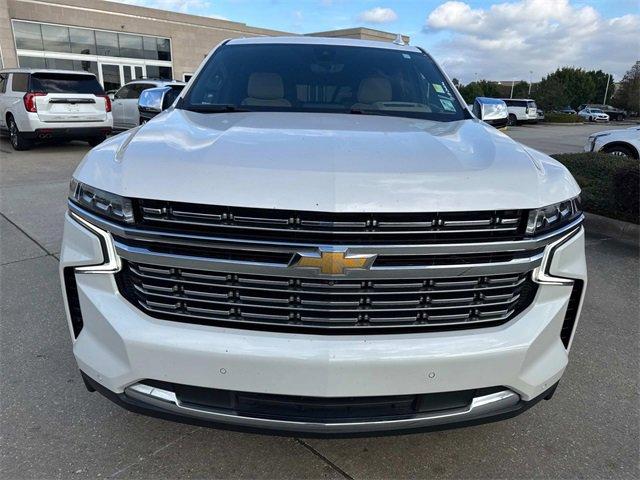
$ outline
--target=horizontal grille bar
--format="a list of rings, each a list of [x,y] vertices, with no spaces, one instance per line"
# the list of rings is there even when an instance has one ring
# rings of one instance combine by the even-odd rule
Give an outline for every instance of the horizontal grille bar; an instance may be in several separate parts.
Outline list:
[[[382,243],[406,244],[428,242],[484,240],[482,241],[522,239],[527,211],[521,210],[431,213],[337,213],[262,209],[194,204],[149,200],[137,200],[137,219],[142,226],[159,228],[174,232],[200,232],[223,237],[228,236],[235,239],[275,241],[282,240],[310,241],[329,244],[357,243],[361,244]]]
[[[426,329],[469,327],[501,323],[511,318],[530,303],[535,292],[535,284],[530,280],[530,273],[418,280],[330,280],[295,278],[203,271],[130,262],[126,261],[118,277],[119,289],[129,301],[152,316],[184,322],[233,325],[238,328],[272,327],[277,326],[301,329],[315,328],[327,333],[349,329],[360,332],[381,329],[387,331],[391,328]]]

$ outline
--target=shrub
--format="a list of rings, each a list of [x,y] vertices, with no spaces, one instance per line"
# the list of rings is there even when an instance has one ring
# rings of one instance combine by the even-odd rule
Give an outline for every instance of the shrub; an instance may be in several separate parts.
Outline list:
[[[640,223],[639,199],[640,195],[640,164],[637,160],[600,153],[576,153],[574,154],[558,154],[552,156],[567,167],[582,189],[581,197],[585,211],[620,220],[636,223]]]
[[[562,123],[579,123],[583,121],[578,115],[574,114],[556,112],[552,112],[546,113],[545,111],[545,122]]]

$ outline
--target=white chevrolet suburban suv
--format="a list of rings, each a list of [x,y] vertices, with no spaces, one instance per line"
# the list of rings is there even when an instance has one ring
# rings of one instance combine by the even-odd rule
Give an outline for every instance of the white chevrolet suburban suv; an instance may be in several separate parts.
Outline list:
[[[110,100],[94,75],[86,72],[59,70],[19,69],[0,70],[0,130],[9,135],[12,147],[16,150],[28,150],[34,142],[52,139],[70,139],[86,140],[93,146],[100,144],[112,130],[113,123]]]
[[[508,112],[508,125],[513,126],[517,125],[519,123],[537,123],[539,119],[538,116],[536,102],[532,99],[503,99],[507,106]]]
[[[73,350],[86,385],[132,411],[185,422],[299,435],[365,435],[455,427],[511,417],[552,395],[566,367],[587,281],[579,187],[564,166],[545,155],[519,144],[472,115],[453,85],[427,52],[415,47],[357,40],[295,37],[227,40],[214,49],[173,105],[140,127],[111,138],[89,152],[72,177],[59,267]]]

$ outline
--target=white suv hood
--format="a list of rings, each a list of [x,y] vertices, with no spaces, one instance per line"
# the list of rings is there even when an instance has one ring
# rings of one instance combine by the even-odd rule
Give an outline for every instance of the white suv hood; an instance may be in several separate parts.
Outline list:
[[[238,206],[319,211],[461,211],[533,208],[564,200],[579,194],[579,188],[566,169],[545,155],[522,146],[496,130],[476,120],[444,123],[397,117],[364,115],[266,112],[201,114],[182,110],[170,110],[138,129],[113,137],[90,152],[74,174],[77,179],[113,193],[131,197]]]

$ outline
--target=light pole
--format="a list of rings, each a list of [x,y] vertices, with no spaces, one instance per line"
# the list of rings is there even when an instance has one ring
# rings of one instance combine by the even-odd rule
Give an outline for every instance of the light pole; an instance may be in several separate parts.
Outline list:
[[[611,74],[610,73],[607,77],[607,82],[604,97],[603,101],[603,105],[606,105],[607,102],[606,101],[608,92],[609,84],[611,78]]]
[[[529,83],[528,94],[529,98],[531,96],[532,80],[532,75],[533,73],[530,69],[529,74]]]

